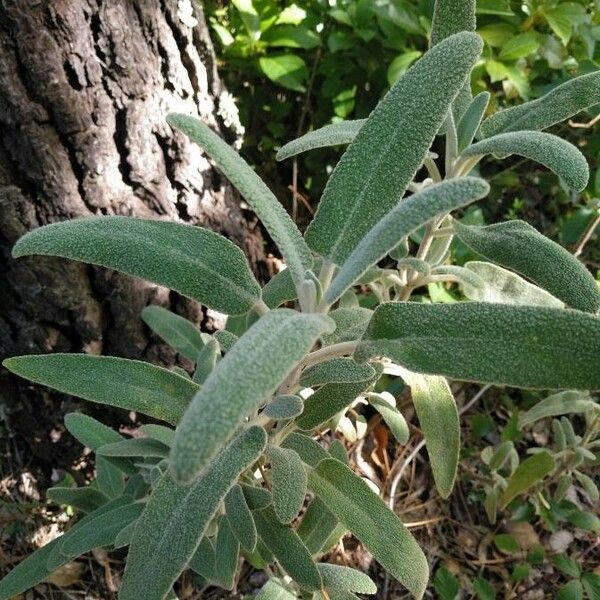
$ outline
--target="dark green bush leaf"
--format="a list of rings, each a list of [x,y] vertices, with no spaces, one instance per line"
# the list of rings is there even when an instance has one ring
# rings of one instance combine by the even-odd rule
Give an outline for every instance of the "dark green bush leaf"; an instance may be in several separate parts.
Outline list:
[[[440,375],[461,380],[500,384],[518,387],[550,389],[600,389],[600,370],[591,365],[597,365],[600,342],[600,318],[577,311],[537,307],[513,306],[479,303],[466,303],[427,305],[410,302],[383,304],[376,310],[369,326],[355,354],[359,360],[375,356],[386,356],[412,371]]]
[[[303,314],[285,309],[278,309],[265,315],[242,336],[220,362],[193,399],[178,428],[172,450],[172,471],[178,481],[190,481],[198,474],[211,458],[227,441],[251,411],[258,408],[265,399],[276,390],[296,364],[310,349],[321,333],[333,329],[330,318],[318,315]],[[240,374],[247,374],[246,380],[240,380]]]
[[[464,32],[448,38],[426,53],[395,85],[374,110],[336,167],[327,184],[316,215],[307,232],[307,241],[313,250],[337,264],[342,264],[365,235],[401,198],[424,158],[437,132],[444,121],[449,107],[463,85],[481,51],[482,41],[476,34]]]
[[[300,456],[293,450],[274,446],[270,446],[267,451],[267,455],[271,463],[273,507],[276,516],[283,523],[290,523],[296,516],[303,505],[307,487],[307,476]]]
[[[171,371],[143,362],[113,357],[98,356],[79,354],[54,354],[50,355],[31,355],[6,359],[2,364],[12,372],[29,380],[78,397],[101,404],[106,404],[138,412],[167,422],[173,425],[177,424],[198,387],[195,383]]]
[[[267,437],[263,428],[254,426],[246,429],[218,454],[195,483],[189,486],[181,486],[174,483],[168,474],[164,475],[155,487],[141,516],[130,546],[127,563],[119,596],[120,600],[162,600],[193,555],[203,536],[210,520],[239,475],[255,462],[265,448]]]
[[[492,261],[525,276],[573,308],[594,313],[600,309],[600,291],[593,277],[580,261],[559,245],[553,242],[522,221],[511,221],[484,227],[468,226],[455,221],[454,226],[456,233],[460,240],[477,252]]]
[[[509,479],[507,487],[502,494],[501,503],[503,507],[510,503],[516,497],[540,481],[554,469],[555,465],[554,459],[550,453],[544,451],[533,455],[524,460],[513,473]]]
[[[397,517],[360,477],[356,475],[345,465],[334,459],[325,459],[309,475],[309,486],[325,504],[330,511],[358,538],[375,559],[418,598],[422,598],[428,581],[428,566],[426,558],[414,538]]]
[[[463,152],[463,156],[478,156],[492,153],[506,155],[516,154],[535,161],[545,166],[562,178],[569,187],[577,191],[582,191],[587,185],[589,178],[589,168],[586,160],[582,153],[574,146],[568,142],[554,135],[542,132],[532,131],[520,131],[504,133],[485,139],[469,147]]]
[[[109,457],[132,457],[155,458],[163,458],[169,455],[169,447],[157,440],[150,438],[142,438],[136,438],[126,439],[118,442],[104,445],[97,449],[97,454]]]
[[[251,206],[277,245],[285,259],[293,280],[298,285],[304,278],[304,272],[312,267],[312,256],[298,229],[278,200],[266,185],[241,157],[221,138],[202,122],[192,117],[180,114],[171,114],[166,118],[169,123],[180,130],[204,149]],[[227,266],[225,261],[221,261],[221,270]],[[264,57],[260,60],[275,60],[272,58]]]
[[[454,574],[444,567],[437,568],[437,570],[433,579],[433,585],[436,591],[439,595],[440,600],[453,600],[457,597],[459,590],[459,582]]]
[[[158,441],[169,447],[172,445],[175,433],[173,429],[159,425],[153,424],[145,424],[140,427],[140,431],[148,437]]]
[[[556,600],[583,600],[583,588],[581,582],[578,580],[574,580],[565,584],[560,587],[556,596]]]
[[[57,504],[71,506],[86,513],[89,513],[100,507],[108,501],[108,498],[96,488],[90,487],[73,488],[65,487],[56,487],[47,489],[47,496],[49,500]]]
[[[260,289],[241,250],[225,238],[209,230],[170,222],[115,216],[71,220],[38,228],[23,236],[14,246],[12,255],[16,258],[33,254],[59,256],[106,267],[163,285],[225,314],[240,314],[250,309],[260,297]]]

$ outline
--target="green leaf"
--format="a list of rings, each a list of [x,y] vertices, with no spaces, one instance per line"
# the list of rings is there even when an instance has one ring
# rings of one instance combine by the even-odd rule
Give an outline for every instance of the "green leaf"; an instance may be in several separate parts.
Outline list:
[[[209,538],[205,536],[202,539],[199,545],[191,559],[188,566],[195,572],[203,577],[210,582],[217,583],[218,578],[216,572],[215,547],[213,541]]]
[[[308,550],[294,530],[278,521],[272,508],[268,507],[254,513],[255,520],[259,536],[265,545],[273,554],[284,571],[302,588],[308,591],[320,590],[322,586],[321,577]]]
[[[169,451],[169,447],[157,440],[150,438],[145,438],[144,437],[127,439],[114,443],[103,445],[97,449],[97,454],[109,457],[132,457],[155,458],[164,458],[168,456]]]
[[[259,58],[259,66],[263,73],[272,81],[285,88],[300,92],[306,92],[306,83],[308,79],[308,68],[303,58],[297,55],[286,53],[286,54],[263,56]]]
[[[359,339],[363,334],[372,316],[373,311],[362,307],[351,307],[347,308],[339,308],[327,314],[334,322],[336,326],[333,332],[322,337],[323,345],[327,346],[348,341],[353,341]]]
[[[514,273],[491,263],[472,261],[465,264],[465,268],[470,272],[476,275],[478,281],[474,284],[466,279],[461,281],[463,292],[468,299],[480,302],[485,302],[518,305],[525,305],[544,306],[558,308],[564,308],[564,303],[542,289],[528,282]]]
[[[554,469],[555,465],[554,459],[550,453],[543,451],[529,457],[520,463],[509,479],[507,487],[504,491],[501,498],[501,506],[504,507],[509,504],[512,500],[535,484],[540,481]]]
[[[365,594],[375,594],[378,588],[368,575],[357,570],[346,566],[321,563],[316,565],[322,577],[324,587],[334,590],[342,590]]]
[[[268,446],[267,455],[271,463],[273,509],[278,519],[283,523],[289,523],[296,517],[303,505],[307,487],[307,476],[301,458],[294,450],[272,446]]]
[[[214,369],[221,356],[220,347],[216,339],[211,338],[204,346],[197,357],[196,369],[194,373],[193,379],[197,384],[202,385]]]
[[[148,600],[161,600],[171,587],[193,555],[201,540],[209,523],[224,498],[240,474],[255,462],[265,448],[267,437],[265,431],[259,427],[253,426],[246,429],[218,454],[195,483],[189,486],[182,486],[175,484],[168,474],[164,475],[156,485],[140,519],[130,546],[127,563],[119,595],[120,600],[137,600],[142,597]]]
[[[239,12],[242,20],[250,38],[255,41],[260,38],[260,18],[253,4],[252,0],[232,0],[232,3]]]
[[[403,76],[378,105],[351,144],[334,170],[328,182],[315,217],[306,234],[307,240],[313,250],[337,264],[342,264],[369,230],[400,200],[423,160],[437,132],[444,121],[449,107],[463,85],[481,50],[481,40],[476,34],[464,32],[445,40],[429,51]]]
[[[581,581],[588,599],[591,600],[597,600],[600,596],[600,575],[593,573],[584,573],[581,578]]]
[[[317,442],[310,437],[306,435],[294,432],[285,438],[281,445],[283,448],[287,448],[295,451],[301,458],[303,462],[310,466],[315,467],[322,460],[329,458],[328,452]]]
[[[125,547],[130,545],[133,536],[137,522],[136,520],[130,523],[120,530],[116,536],[114,540],[113,545],[114,549],[117,549]]]
[[[60,553],[72,559],[82,555],[95,548],[112,545],[118,533],[125,527],[138,518],[143,509],[143,505],[138,503],[131,503],[102,514],[90,520],[77,529],[73,535],[65,536],[64,540],[60,546]]]
[[[431,35],[431,44],[433,46],[452,35],[465,31],[474,31],[476,26],[475,8],[476,4],[475,0],[436,0],[433,17]]]
[[[188,320],[168,310],[156,305],[145,307],[141,314],[143,320],[150,328],[180,354],[195,363],[198,355],[204,345],[199,329]]]
[[[106,458],[98,455],[95,462],[96,480],[99,491],[108,498],[112,499],[121,496],[124,490],[123,471],[114,465]]]
[[[320,498],[315,497],[308,506],[297,529],[298,534],[312,555],[319,554],[324,548],[324,546],[336,528],[338,524],[337,518],[327,508]]]
[[[600,70],[574,78],[558,86],[539,99],[500,111],[484,121],[481,127],[481,132],[484,137],[489,137],[503,132],[525,130],[542,130],[561,122],[600,102]]]
[[[254,486],[245,484],[241,484],[241,487],[244,494],[244,497],[248,505],[251,510],[257,510],[267,507],[272,501],[272,496],[268,490]]]
[[[526,57],[537,51],[540,45],[540,40],[538,35],[535,31],[530,31],[525,33],[520,34],[513,37],[504,44],[499,55],[501,60],[511,61]]]
[[[513,554],[517,553],[522,549],[517,541],[513,536],[509,534],[503,533],[494,536],[494,543],[498,549],[502,552],[506,554]]]
[[[71,488],[65,487],[55,487],[47,489],[47,496],[50,501],[62,505],[68,505],[84,512],[89,513],[106,503],[108,499],[102,492],[92,487]]]
[[[561,246],[550,240],[523,221],[511,221],[483,227],[470,226],[454,221],[454,229],[460,240],[481,255],[504,267],[517,272],[526,277],[572,308],[594,313],[600,309],[600,291],[593,277],[581,262]]]
[[[390,429],[392,433],[398,442],[403,445],[407,443],[410,435],[408,425],[402,414],[396,407],[395,402],[395,398],[390,394],[385,392],[380,394],[370,392],[367,396],[369,403],[376,409]]]
[[[232,590],[234,586],[236,572],[237,570],[240,544],[237,538],[234,534],[227,518],[222,518],[219,523],[219,527],[215,547],[215,569],[218,583],[223,589]]]
[[[583,588],[582,583],[578,580],[573,580],[565,584],[560,587],[556,596],[556,600],[583,600]]]
[[[281,580],[275,578],[270,580],[265,584],[256,597],[256,600],[297,600],[297,596],[286,588]]]
[[[299,428],[305,430],[310,430],[325,422],[350,405],[361,393],[370,388],[372,384],[376,382],[382,372],[379,368],[370,380],[354,383],[336,383],[326,384],[305,400],[305,406],[304,411],[296,421]]]
[[[390,64],[387,70],[387,79],[390,86],[393,86],[406,72],[413,63],[422,56],[422,51],[406,51],[395,57]]]
[[[257,540],[257,533],[256,528],[252,514],[248,507],[241,487],[236,483],[231,489],[225,498],[225,509],[226,515],[233,533],[248,552],[253,552],[256,546]]]
[[[594,409],[597,405],[592,399],[588,393],[576,391],[564,391],[552,395],[539,402],[526,412],[520,415],[519,420],[519,427],[522,428],[544,418],[569,414],[584,413]]]
[[[178,427],[172,450],[172,471],[178,481],[191,481],[234,433],[250,412],[258,408],[279,386],[301,358],[307,354],[321,333],[332,330],[331,320],[326,317],[314,314],[303,314],[285,309],[278,309],[268,313],[253,325],[236,343],[220,362],[193,399]],[[240,374],[244,374],[247,378],[240,380]]]
[[[477,577],[473,583],[473,589],[476,595],[478,600],[496,600],[496,594],[494,589],[492,585],[487,580],[482,577]]]
[[[140,427],[140,432],[144,433],[148,437],[152,438],[160,442],[166,446],[171,447],[174,438],[175,432],[173,429],[159,425],[153,424],[145,424]]]
[[[180,114],[170,114],[167,119],[170,124],[180,130],[194,142],[203,148],[247,201],[269,233],[284,257],[296,286],[303,281],[305,271],[312,267],[312,256],[297,227],[272,192],[266,185],[233,148],[198,119]],[[225,261],[221,259],[219,269],[228,269]],[[261,60],[274,60],[264,56]]]
[[[459,590],[459,582],[454,574],[444,567],[437,568],[437,570],[433,579],[433,585],[436,591],[439,595],[440,600],[453,600],[457,597]]]
[[[417,598],[422,598],[428,581],[428,568],[427,561],[417,542],[397,517],[360,477],[354,474],[351,469],[335,459],[325,459],[315,469],[309,472],[309,486],[325,504],[330,511],[351,531],[382,566]]]
[[[19,239],[12,250],[15,258],[33,254],[59,256],[109,268],[163,285],[225,314],[239,314],[247,311],[258,301],[260,289],[241,250],[227,239],[209,230],[167,221],[148,220],[117,216],[78,219],[47,225],[34,230]]]
[[[282,420],[294,418],[302,413],[304,406],[304,401],[301,397],[294,395],[280,395],[275,397],[272,401],[267,404],[261,414],[275,420]]]
[[[313,387],[329,383],[354,383],[366,381],[372,378],[375,374],[374,369],[367,364],[360,365],[350,358],[336,358],[311,366],[304,370],[299,379],[299,385],[306,387]]]
[[[579,578],[581,575],[581,567],[578,562],[574,559],[570,557],[565,554],[556,554],[552,560],[554,565],[558,570],[564,574],[569,577]]]
[[[516,154],[538,162],[554,172],[563,179],[568,186],[577,191],[582,191],[587,185],[589,178],[589,168],[586,160],[582,153],[573,145],[559,137],[548,133],[533,131],[520,131],[499,134],[485,139],[469,147],[463,152],[463,156],[475,156],[493,153],[507,155]]]
[[[226,330],[219,330],[214,333],[214,338],[218,343],[221,350],[224,353],[228,352],[239,338],[238,336]]]
[[[384,303],[377,308],[355,356],[358,360],[385,355],[411,371],[463,380],[529,388],[556,389],[600,389],[600,370],[590,366],[597,364],[600,344],[600,318],[577,311],[539,307],[511,306],[471,302],[431,305],[412,303]]]
[[[476,14],[488,14],[504,16],[515,16],[511,9],[507,0],[477,0]]]
[[[291,272],[287,268],[273,276],[262,290],[262,298],[265,303],[270,309],[274,309],[287,302],[297,300],[298,294],[291,276]]]
[[[357,120],[352,120],[340,121],[311,131],[281,147],[276,156],[276,161],[282,161],[308,151],[319,148],[325,148],[340,145],[345,145],[352,142],[366,121],[366,119],[361,119]]]
[[[94,402],[118,407],[131,411],[135,411],[167,422],[174,425],[178,423],[185,409],[198,387],[195,383],[171,371],[143,362],[113,357],[98,356],[79,354],[53,354],[49,355],[31,355],[6,359],[2,364],[10,371],[24,378],[62,392]]]
[[[452,491],[457,472],[460,447],[460,422],[455,400],[447,381],[442,377],[422,375],[406,370],[402,370],[402,378],[410,387],[413,402],[426,444],[427,450],[436,487],[443,498],[447,498]]]
[[[488,106],[490,96],[490,92],[480,92],[471,102],[457,125],[457,141],[459,153],[461,152],[471,144],[478,130],[485,112]]]
[[[487,195],[490,186],[480,178],[466,177],[459,179],[454,179],[430,186],[401,202],[380,220],[357,245],[333,280],[325,295],[325,302],[332,304],[364,273],[396,247],[400,239],[408,235],[429,221],[460,207],[465,206]]]
[[[279,25],[270,28],[261,36],[261,41],[266,43],[270,46],[275,47],[302,48],[306,50],[312,49],[320,45],[320,37],[316,32],[302,25]]]

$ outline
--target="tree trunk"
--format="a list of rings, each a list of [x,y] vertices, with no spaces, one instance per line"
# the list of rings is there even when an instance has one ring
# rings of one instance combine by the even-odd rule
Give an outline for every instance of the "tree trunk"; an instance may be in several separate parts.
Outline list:
[[[232,189],[196,147],[165,124],[165,114],[174,111],[196,114],[216,129],[237,119],[228,109],[229,99],[217,76],[215,58],[203,14],[191,0],[0,0],[0,357],[32,353],[63,352],[87,352],[145,359],[156,362],[173,362],[174,356],[142,325],[140,311],[151,302],[167,305],[199,323],[208,318],[196,304],[168,291],[123,275],[70,261],[38,257],[12,260],[9,249],[27,231],[51,222],[94,215],[127,215],[167,219],[198,224],[221,232],[244,248],[254,268],[262,261],[262,237],[251,214],[244,214]],[[37,409],[33,400],[19,395],[25,389],[4,373],[0,387],[0,413],[14,410],[14,400],[35,419]],[[235,129],[228,134],[232,140],[239,134]],[[47,435],[47,422],[39,427]]]

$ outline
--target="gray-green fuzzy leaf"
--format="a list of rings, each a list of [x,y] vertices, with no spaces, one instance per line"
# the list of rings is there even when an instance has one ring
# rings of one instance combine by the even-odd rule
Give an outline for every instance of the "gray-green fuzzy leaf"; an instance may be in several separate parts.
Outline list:
[[[329,383],[355,383],[370,380],[375,374],[374,368],[366,364],[358,364],[351,358],[336,358],[311,366],[304,370],[299,380],[300,385],[306,387],[312,387]]]
[[[510,221],[484,227],[468,226],[455,221],[454,229],[461,241],[486,258],[504,267],[517,272],[526,277],[572,308],[594,313],[600,309],[600,291],[593,277],[581,262],[566,250],[541,234],[528,224],[522,221]]]
[[[323,584],[325,588],[331,588],[335,590],[342,590],[365,594],[375,594],[378,588],[368,575],[357,570],[346,566],[323,563],[319,563],[317,566],[323,580]]]
[[[221,349],[224,353],[228,352],[239,338],[238,336],[226,330],[219,330],[214,333],[214,337],[218,343]]]
[[[427,584],[429,571],[427,561],[417,542],[398,518],[370,488],[363,480],[352,472],[350,468],[334,459],[328,459],[323,461],[309,473],[309,486],[326,505],[329,510],[360,540],[365,547],[386,570],[406,587],[417,598],[422,598]]]
[[[307,486],[307,476],[300,456],[293,450],[274,446],[270,446],[266,452],[271,464],[273,508],[278,519],[283,523],[290,523],[298,514],[304,502]]]
[[[563,121],[600,102],[600,70],[574,78],[558,86],[539,99],[500,111],[484,121],[481,127],[481,134],[486,137],[509,131],[528,130],[541,130]]]
[[[587,313],[564,309],[466,302],[450,304],[388,303],[379,306],[355,354],[358,360],[383,355],[412,371],[426,374],[439,375],[461,380],[529,388],[554,389],[600,389],[599,353],[600,343],[600,319]]]
[[[303,281],[305,271],[312,267],[312,256],[298,229],[278,200],[266,185],[239,155],[223,140],[198,119],[180,114],[172,114],[167,117],[167,121],[204,149],[252,207],[283,255],[296,285]]]
[[[465,82],[482,49],[482,41],[476,34],[465,32],[448,38],[429,51],[397,82],[375,109],[345,153],[329,179],[315,217],[306,234],[307,240],[313,250],[337,264],[342,264],[369,230],[400,200],[422,162],[454,99]]]
[[[192,323],[186,319],[158,305],[147,306],[142,312],[141,316],[144,321],[149,327],[175,350],[183,356],[195,363],[199,352],[203,348],[204,344],[199,329]]]
[[[281,395],[276,397],[267,404],[261,414],[275,420],[282,420],[294,418],[302,413],[304,406],[304,401],[301,397],[294,395]]]
[[[454,397],[447,382],[443,377],[427,376],[403,370],[402,377],[411,389],[411,394],[421,429],[424,437],[434,479],[437,488],[442,498],[447,498],[452,491],[457,472],[460,448],[460,420]]]
[[[218,583],[223,589],[232,590],[234,585],[236,572],[238,564],[239,550],[240,545],[230,526],[228,519],[222,518],[219,523],[219,527],[215,545],[215,570]]]
[[[585,157],[575,146],[559,137],[551,134],[535,131],[519,131],[499,134],[476,143],[465,150],[462,156],[475,156],[488,154],[519,155],[535,161],[545,166],[562,178],[569,187],[577,191],[582,191],[587,185],[589,178],[589,168]]]
[[[431,44],[435,45],[450,36],[457,33],[465,31],[474,31],[476,26],[475,6],[476,4],[475,0],[436,0],[435,5],[432,23],[431,38]]]
[[[327,125],[315,130],[311,131],[281,147],[276,156],[276,160],[281,161],[292,157],[307,151],[315,149],[347,144],[352,142],[366,121],[366,119],[353,120],[343,121]]]
[[[259,536],[265,545],[273,554],[285,572],[303,589],[310,591],[322,588],[322,580],[318,570],[308,550],[296,532],[288,526],[279,522],[272,508],[268,507],[254,513],[255,520]]]
[[[192,486],[179,486],[166,474],[156,485],[141,517],[129,550],[127,565],[119,595],[120,600],[137,600],[142,597],[148,600],[162,600],[193,555],[210,521],[224,498],[240,474],[255,462],[265,448],[267,437],[264,429],[254,426],[245,430],[223,449],[207,467],[201,477]]]
[[[339,308],[330,312],[328,316],[335,322],[336,327],[332,334],[323,335],[322,340],[325,347],[333,344],[360,339],[364,332],[373,313],[370,309],[359,307],[353,307],[349,308]]]
[[[573,391],[568,390],[554,394],[540,401],[519,417],[519,427],[524,427],[544,418],[568,414],[583,413],[594,409],[595,408],[600,409],[597,403],[595,403],[587,392]]]
[[[325,295],[325,302],[332,304],[371,266],[383,258],[397,245],[399,240],[434,218],[471,203],[487,195],[490,186],[480,178],[466,177],[465,178],[449,180],[426,188],[398,204],[378,222],[356,246],[332,282]]]
[[[256,597],[256,600],[297,600],[297,596],[284,587],[283,583],[276,579],[271,579],[265,584]]]
[[[159,425],[153,424],[145,424],[140,427],[140,431],[148,437],[158,441],[169,447],[172,445],[175,433],[173,429]]]
[[[312,555],[318,554],[322,551],[325,544],[336,528],[338,524],[338,520],[332,512],[328,510],[326,506],[320,498],[315,497],[308,506],[297,529],[298,534]]]
[[[332,323],[329,318],[318,315],[308,315],[285,309],[278,309],[268,313],[253,325],[236,343],[220,362],[193,399],[178,428],[172,450],[172,471],[178,481],[190,481],[198,474],[211,458],[227,441],[251,411],[257,409],[269,395],[273,394],[301,358],[307,354],[321,333],[332,330]],[[245,379],[239,380],[242,373]]]
[[[13,257],[40,254],[68,258],[109,268],[163,285],[225,314],[240,314],[250,309],[260,297],[260,287],[253,276],[243,252],[229,240],[209,230],[172,222],[114,216],[79,219],[48,225],[31,231],[20,239],[13,248]]]
[[[97,454],[109,457],[132,457],[155,458],[163,458],[169,455],[169,447],[156,439],[140,437],[142,438],[136,438],[126,439],[121,441],[101,446],[97,449]]]
[[[282,447],[292,449],[299,455],[303,462],[313,467],[315,467],[320,461],[329,457],[328,452],[317,442],[308,436],[297,432],[293,432],[285,438],[281,445]]]
[[[404,417],[400,411],[381,394],[372,393],[368,395],[368,401],[377,411],[381,416],[398,442],[403,445],[407,443],[410,435],[408,425]]]
[[[457,143],[459,153],[466,149],[472,142],[479,128],[480,124],[489,102],[490,96],[490,92],[480,92],[471,102],[457,125]]]
[[[105,404],[144,414],[167,422],[174,425],[178,423],[185,409],[199,386],[191,381],[171,371],[148,363],[120,358],[79,354],[51,354],[49,355],[30,355],[6,359],[2,364],[10,371],[33,382],[38,383],[68,394],[101,404]]]
[[[269,308],[273,309],[278,307],[286,302],[297,300],[298,294],[291,276],[291,272],[287,269],[284,269],[271,278],[267,284],[262,288],[262,299]]]
[[[502,495],[501,502],[501,506],[504,507],[513,499],[552,472],[555,466],[555,460],[547,450],[533,455],[524,460],[511,475],[507,486]]]
[[[558,308],[564,307],[564,303],[541,288],[530,283],[518,275],[499,266],[486,262],[472,261],[465,264],[465,268],[476,275],[479,281],[474,285],[465,279],[461,282],[464,294],[468,299],[481,302],[488,302],[505,304],[528,305],[544,306]]]
[[[219,342],[212,337],[204,346],[201,351],[197,356],[196,369],[194,373],[193,379],[197,384],[202,385],[214,369],[221,356]]]
[[[96,488],[90,487],[73,488],[65,487],[55,487],[47,490],[47,496],[49,500],[57,504],[73,506],[75,508],[84,512],[89,513],[105,504],[109,500],[106,496]]]
[[[242,488],[236,483],[231,489],[225,498],[225,508],[226,516],[233,532],[243,547],[249,552],[253,552],[256,546],[257,540],[257,533],[256,528],[252,514],[246,502]]]
[[[246,501],[251,510],[257,510],[267,507],[272,501],[272,497],[270,492],[263,488],[249,485],[241,483],[241,487]]]

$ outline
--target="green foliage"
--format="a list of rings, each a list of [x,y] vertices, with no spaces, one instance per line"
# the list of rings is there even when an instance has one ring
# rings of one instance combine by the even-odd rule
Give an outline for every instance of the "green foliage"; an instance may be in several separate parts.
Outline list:
[[[542,479],[554,469],[555,465],[554,460],[550,454],[546,452],[540,452],[528,458],[519,465],[508,481],[507,487],[502,496],[501,502],[504,507],[515,497]]]
[[[267,455],[271,463],[273,508],[277,518],[283,523],[288,524],[296,517],[303,505],[307,487],[307,476],[300,456],[294,450],[272,446],[267,449]]]
[[[241,487],[236,483],[228,493],[225,499],[225,506],[226,516],[232,531],[240,542],[244,549],[250,552],[254,551],[257,541],[257,533],[256,528],[252,514],[248,507]]]
[[[291,395],[280,395],[272,399],[264,409],[262,414],[267,417],[274,420],[289,419],[299,416],[303,412],[304,402],[299,396]]]

